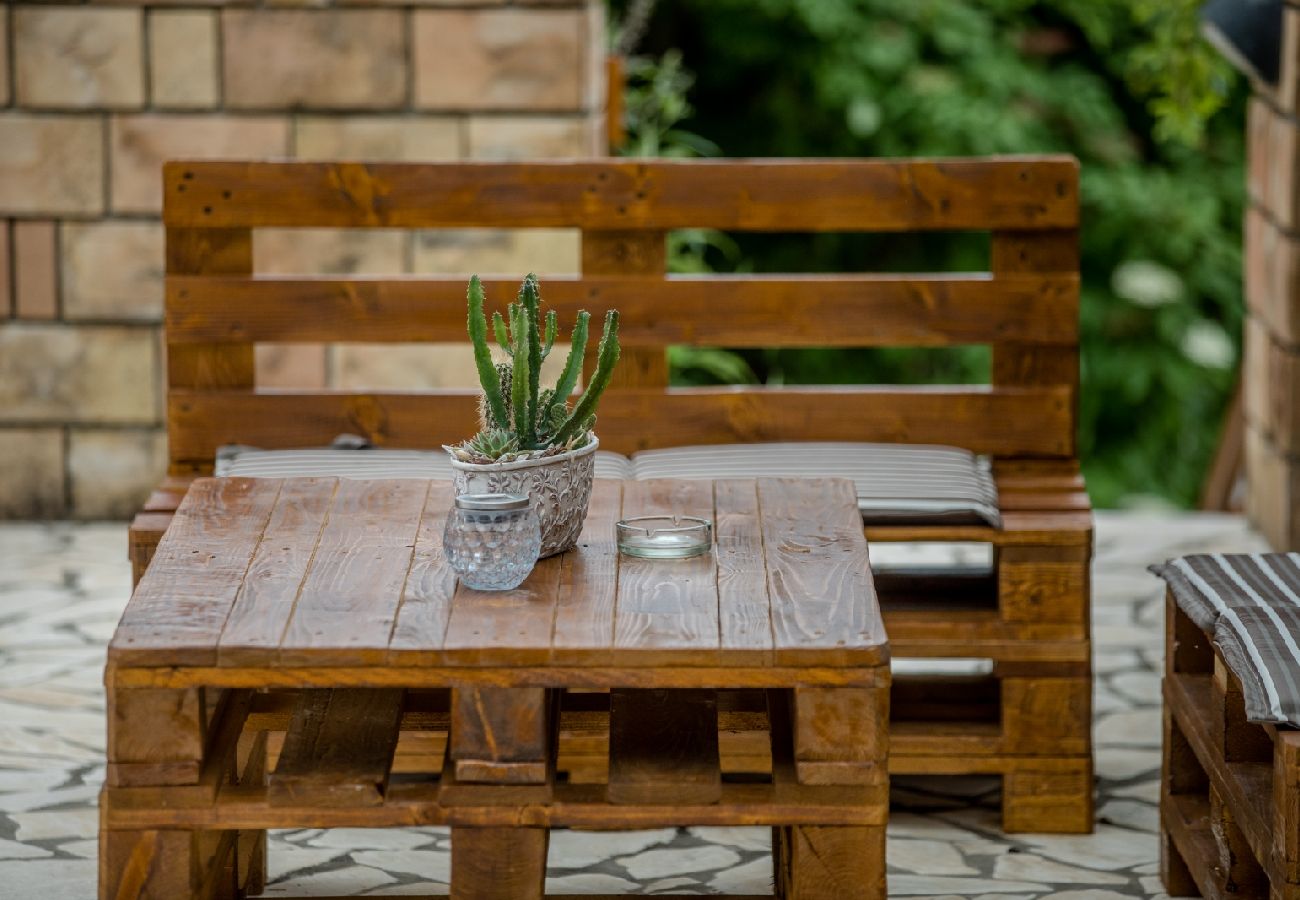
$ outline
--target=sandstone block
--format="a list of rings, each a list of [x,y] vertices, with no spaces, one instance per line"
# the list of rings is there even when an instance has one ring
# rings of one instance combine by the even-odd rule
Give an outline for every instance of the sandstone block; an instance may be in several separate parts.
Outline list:
[[[580,272],[581,241],[580,232],[575,229],[447,229],[416,232],[412,269],[417,273],[468,276],[472,274],[522,277],[530,271],[543,277],[542,289],[545,293],[544,277],[548,275],[572,275]]]
[[[405,21],[403,11],[386,9],[322,10],[223,10],[223,74],[225,103],[234,108],[265,109],[292,107],[321,108],[397,108],[406,102],[407,72]]]
[[[154,388],[157,371],[153,332],[147,328],[99,326],[74,327],[58,324],[12,322],[0,326],[0,421],[153,424],[159,416]]]
[[[191,109],[215,107],[219,101],[217,12],[205,10],[154,10],[149,13],[150,92],[153,105],[158,107]]]
[[[471,116],[468,123],[469,156],[474,159],[508,161],[525,159],[589,157],[602,154],[603,128],[597,118],[527,117],[505,117]]]
[[[424,10],[414,13],[415,104],[421,108],[454,109],[577,110],[582,107],[585,93],[584,72],[588,58],[584,10],[539,8],[535,9]]]
[[[18,221],[13,224],[15,309],[17,318],[34,319],[53,319],[59,317],[55,223],[48,221]]]
[[[65,223],[62,227],[62,279],[64,316],[71,319],[159,321],[163,313],[164,238],[162,225],[152,222],[126,221],[102,221],[90,223]]]
[[[16,99],[25,107],[91,107],[134,108],[145,102],[142,46],[143,14],[140,9],[99,9],[58,6],[22,6],[13,11],[13,38]]]
[[[133,515],[167,472],[166,435],[161,429],[93,430],[73,428],[69,437],[68,469],[70,478],[72,516],[81,519],[126,519]]]
[[[289,151],[289,128],[287,120],[272,117],[143,114],[114,117],[110,131],[112,162],[112,206],[114,211],[156,213],[161,209],[161,166],[167,160],[184,159],[284,157]]]
[[[0,519],[42,519],[63,517],[65,512],[63,440],[60,428],[0,428],[0,476]]]
[[[337,117],[303,116],[295,121],[295,156],[301,159],[318,160],[406,161],[453,161],[462,157],[463,123],[454,117],[360,116]]]
[[[305,344],[262,344],[255,347],[255,377],[258,387],[307,389],[327,387],[327,347],[323,345]]]
[[[253,234],[255,267],[259,273],[274,274],[397,274],[409,271],[407,261],[409,237],[406,231],[377,229],[371,230],[323,229],[255,229]]]
[[[0,214],[75,215],[102,213],[104,201],[104,171],[102,124],[98,117],[49,116],[9,113],[0,115]]]

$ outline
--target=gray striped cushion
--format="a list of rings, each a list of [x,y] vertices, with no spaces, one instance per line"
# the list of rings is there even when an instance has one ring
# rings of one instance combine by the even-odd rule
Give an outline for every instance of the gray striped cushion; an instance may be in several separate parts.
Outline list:
[[[689,447],[639,452],[631,461],[618,454],[597,451],[595,463],[597,477],[626,478],[847,477],[855,482],[864,521],[870,524],[967,524],[1000,526],[996,490],[987,461],[959,448],[923,445],[807,442]],[[451,470],[445,451],[327,448],[294,450],[266,450],[230,445],[218,451],[216,475],[255,477],[450,478]]]
[[[842,442],[794,442],[754,444],[698,446],[642,451],[634,456],[636,478],[813,477],[844,477],[854,480],[865,522],[885,524],[970,524],[1000,526],[996,487],[987,461],[963,449],[943,446]]]
[[[1198,626],[1211,634],[1226,663],[1241,681],[1248,720],[1300,726],[1300,553],[1281,554],[1205,554],[1182,557],[1151,569],[1167,581],[1179,606]]]

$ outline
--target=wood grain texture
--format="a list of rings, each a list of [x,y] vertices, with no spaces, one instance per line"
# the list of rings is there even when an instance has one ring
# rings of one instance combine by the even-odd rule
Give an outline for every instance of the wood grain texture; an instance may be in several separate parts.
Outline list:
[[[419,665],[429,663],[443,643],[457,579],[443,552],[443,534],[447,516],[453,504],[454,493],[450,482],[432,481],[429,486],[416,538],[411,567],[407,576],[389,644],[388,662],[394,665]]]
[[[792,440],[946,443],[997,456],[1069,457],[1073,447],[1072,391],[1064,387],[894,387],[675,388],[667,390],[627,389],[606,393],[600,404],[600,435],[603,448],[625,453],[657,447]],[[211,467],[217,446],[237,440],[268,448],[325,446],[340,433],[361,434],[380,446],[422,448],[454,442],[477,430],[477,398],[472,392],[445,391],[414,394],[277,391],[171,391],[167,416],[174,457],[197,467]],[[646,427],[651,422],[671,423],[671,427]]]
[[[228,227],[578,227],[604,230],[709,227],[727,230],[813,231],[1072,228],[1078,224],[1078,162],[1068,156],[1029,156],[978,159],[649,161],[408,164],[229,162],[180,161],[164,165],[164,222],[169,226]]]
[[[611,691],[608,798],[613,804],[692,804],[715,803],[721,799],[721,773],[719,761],[717,692],[706,690],[620,690]]]
[[[715,561],[711,553],[689,559],[673,561],[666,566],[664,560],[649,560],[623,556],[618,563],[614,642],[620,656],[634,656],[648,663],[661,653],[674,662],[700,665],[717,664],[720,643]],[[623,493],[623,518],[651,515],[685,515],[711,519],[713,514],[713,489],[710,481],[655,480],[624,482]]]
[[[450,895],[453,900],[539,900],[543,899],[549,832],[544,828],[465,827],[453,829],[452,838],[452,874]]]
[[[821,663],[881,664],[888,660],[887,642],[870,573],[870,565],[852,483],[846,480],[758,479],[758,495],[777,664],[795,664],[817,660]]]
[[[666,248],[667,234],[661,230],[630,230],[626,231],[583,231],[581,248],[581,268],[584,275],[613,275],[649,287],[662,282],[667,270]],[[668,383],[667,349],[661,345],[644,346],[634,341],[624,342],[622,338],[622,307],[612,307],[620,310],[620,359],[610,382],[610,388],[629,388],[665,387]],[[583,381],[588,384],[594,375],[599,345],[594,338],[589,341],[584,360]],[[593,313],[593,322],[603,322],[604,310]]]
[[[284,663],[372,663],[384,660],[411,563],[430,482],[417,480],[342,480],[338,482],[329,516],[321,532],[310,567],[297,592],[291,616],[279,645],[279,659]]]
[[[371,806],[382,804],[397,741],[403,698],[402,690],[305,690],[300,696],[277,764],[269,779],[267,798],[272,805]]]
[[[757,485],[752,479],[714,481],[714,555],[716,559],[719,612],[720,654],[722,662],[752,659],[755,653],[768,654],[774,646],[773,628],[765,564]]]
[[[147,660],[147,664],[206,665],[215,662],[217,643],[282,485],[278,480],[237,479],[203,479],[196,481],[182,503],[119,624],[109,647],[110,662],[125,664]]]
[[[563,559],[562,555],[539,560],[529,577],[516,589],[505,591],[478,591],[459,583],[453,596],[446,634],[438,657],[440,661],[461,665],[528,665],[545,664],[549,658]]]
[[[545,302],[567,329],[580,309],[588,310],[597,326],[608,309],[620,310],[620,343],[627,349],[675,344],[740,347],[789,347],[940,346],[1012,341],[1068,346],[1078,340],[1077,274],[941,274],[725,275],[634,278],[623,273],[586,270],[581,278],[547,278],[542,288]],[[464,281],[457,278],[399,277],[211,277],[170,277],[167,287],[166,334],[175,345],[197,342],[456,342],[465,340]],[[490,304],[514,296],[515,281],[488,278],[483,282]]]
[[[616,545],[615,524],[622,515],[623,481],[595,479],[586,518],[574,550],[564,555],[551,646],[551,661],[560,664],[579,662],[594,651],[599,652],[613,643],[618,566],[621,558]]]
[[[448,753],[454,765],[454,775],[458,782],[504,784],[542,784],[547,781],[548,767],[547,753],[552,725],[550,711],[551,699],[544,688],[459,687],[451,690],[451,723]]]

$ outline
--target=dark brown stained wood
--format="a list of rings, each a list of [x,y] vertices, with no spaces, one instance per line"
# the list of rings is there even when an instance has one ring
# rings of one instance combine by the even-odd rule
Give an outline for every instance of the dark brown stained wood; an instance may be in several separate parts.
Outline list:
[[[905,386],[829,388],[676,388],[665,391],[637,389],[610,391],[601,400],[599,431],[603,448],[626,454],[651,447],[788,440],[951,443],[979,453],[1067,457],[1073,445],[1072,391],[1068,387],[990,388],[977,387],[934,388]],[[477,396],[471,392],[388,393],[173,391],[169,399],[169,426],[175,458],[210,468],[217,446],[237,440],[268,448],[328,445],[339,433],[359,433],[381,446],[423,448],[454,442],[477,430]],[[672,427],[645,427],[648,422],[672,423]]]
[[[742,658],[753,660],[753,651],[770,651],[774,643],[767,582],[764,572],[764,552],[759,521],[759,507],[756,481],[748,479],[714,481],[715,518],[714,523],[721,658],[724,663],[734,655],[730,651],[743,650]]]
[[[368,664],[384,660],[409,569],[430,482],[418,480],[340,480],[309,569],[293,602],[293,611],[279,645],[279,660],[286,664]]]
[[[542,288],[546,307],[557,311],[563,327],[570,327],[579,309],[592,313],[594,350],[606,309],[620,310],[620,342],[626,350],[677,343],[739,347],[810,346],[935,346],[1011,341],[1068,345],[1078,340],[1077,274],[945,274],[725,275],[634,278],[618,272],[595,274],[591,269],[581,278],[547,278]],[[268,342],[399,341],[458,342],[465,341],[464,280],[457,278],[396,277],[217,277],[172,277],[168,282],[167,334],[173,343],[213,341]],[[518,281],[488,278],[484,283],[491,309],[514,296]]]
[[[109,695],[107,723],[108,737],[106,783],[115,786],[138,784],[193,784],[198,782],[207,736],[207,718],[205,714],[203,690],[199,687],[179,690],[153,689],[129,689],[112,691]]]
[[[719,760],[717,691],[703,690],[636,690],[618,689],[611,691],[608,800],[616,804],[642,804],[715,803],[721,798],[721,776]]]
[[[547,750],[550,743],[551,717],[549,713],[552,699],[544,688],[501,688],[476,686],[452,688],[449,754],[457,781],[502,784],[541,784],[547,781]]]
[[[779,855],[785,871],[775,874],[786,900],[838,900],[849,897],[884,898],[886,893],[885,830],[883,826],[850,827],[840,826],[795,826],[780,829],[783,845]]]
[[[172,898],[193,896],[202,875],[196,857],[193,832],[177,830],[101,830],[99,837],[99,875],[100,897],[112,900],[168,900]]]
[[[796,777],[801,784],[887,784],[888,776],[885,766],[889,751],[889,687],[884,685],[872,689],[795,688],[793,692],[793,736]]]
[[[663,230],[630,231],[583,231],[581,248],[581,269],[584,275],[613,275],[649,287],[663,281],[667,270],[666,249],[667,234]],[[634,341],[623,342],[620,317],[621,356],[610,383],[610,388],[628,388],[665,387],[668,383],[666,348],[661,345],[643,346]],[[594,335],[589,339],[584,360],[583,382],[589,382],[594,375],[599,345]],[[593,310],[593,323],[603,323],[605,310]]]
[[[868,554],[853,484],[845,479],[758,479],[758,487],[773,632],[776,664],[807,663],[857,665],[883,664],[888,658],[888,647],[872,582]]]
[[[270,774],[267,797],[271,805],[376,806],[383,801],[400,725],[403,691],[399,690],[307,690],[301,694],[275,770]]]
[[[454,828],[452,836],[452,875],[450,893],[452,900],[543,900],[549,832],[544,828],[466,828]]]
[[[717,664],[719,657],[719,624],[715,561],[712,552],[692,559],[664,561],[620,556],[613,642],[618,655],[635,654],[638,661],[651,661],[659,654],[667,654],[673,661],[701,665]],[[653,480],[624,482],[623,494],[623,518],[649,515],[687,515],[712,519],[713,493],[710,481]]]
[[[218,642],[218,664],[237,665],[246,660],[255,661],[266,658],[279,644],[293,609],[298,590],[307,573],[334,497],[337,479],[286,479],[246,574]]]
[[[118,626],[109,648],[110,662],[125,665],[210,665],[216,661],[217,642],[282,484],[276,479],[201,479],[195,482],[183,501]]]
[[[602,652],[613,644],[615,597],[619,559],[615,534],[615,524],[621,516],[623,482],[607,479],[595,479],[587,515],[575,549],[564,555],[555,616],[551,659],[556,665],[580,661],[592,651]]]
[[[452,600],[447,629],[439,660],[460,665],[543,664],[549,659],[551,638],[557,603],[563,555],[540,560],[525,582],[510,591],[476,591],[459,582]]]
[[[169,226],[230,227],[573,227],[608,230],[708,227],[730,230],[810,231],[1070,228],[1078,225],[1078,161],[1066,156],[1027,156],[978,159],[734,160],[405,164],[230,162],[168,162],[164,167],[164,222]]]
[[[443,553],[443,535],[446,519],[455,498],[450,482],[431,481],[421,517],[410,570],[404,586],[389,646],[388,661],[393,665],[428,664],[442,645],[457,579]]]

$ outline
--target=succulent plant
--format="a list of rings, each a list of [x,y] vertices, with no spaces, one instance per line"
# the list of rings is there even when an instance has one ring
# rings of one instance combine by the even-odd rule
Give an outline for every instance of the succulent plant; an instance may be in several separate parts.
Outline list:
[[[555,387],[542,390],[539,384],[541,365],[552,350],[558,334],[558,318],[554,309],[542,316],[540,290],[536,276],[530,273],[524,280],[515,301],[509,304],[506,317],[495,311],[491,319],[493,335],[508,361],[494,362],[489,343],[484,291],[478,276],[471,277],[468,289],[468,330],[483,395],[480,400],[480,433],[457,448],[471,457],[493,461],[509,454],[536,454],[574,448],[585,443],[593,425],[598,401],[609,383],[620,353],[617,310],[610,310],[606,315],[592,379],[571,409],[568,402],[580,375],[588,338],[590,314],[580,310],[573,329],[569,354]]]

